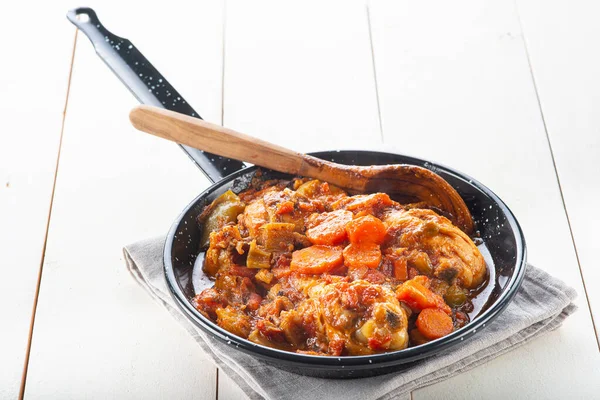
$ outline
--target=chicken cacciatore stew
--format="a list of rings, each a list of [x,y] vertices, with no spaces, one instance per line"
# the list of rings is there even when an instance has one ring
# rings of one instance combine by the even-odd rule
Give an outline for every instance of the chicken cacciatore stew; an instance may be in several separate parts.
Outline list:
[[[203,227],[202,246],[207,249],[203,259],[203,271],[214,282],[194,297],[193,304],[203,315],[231,333],[265,346],[298,353],[328,356],[351,356],[396,351],[443,337],[468,323],[475,299],[490,279],[485,259],[473,240],[445,217],[421,204],[399,204],[384,193],[351,195],[327,182],[300,178],[291,180],[255,180],[250,188],[238,194],[227,191],[206,207],[198,219]]]

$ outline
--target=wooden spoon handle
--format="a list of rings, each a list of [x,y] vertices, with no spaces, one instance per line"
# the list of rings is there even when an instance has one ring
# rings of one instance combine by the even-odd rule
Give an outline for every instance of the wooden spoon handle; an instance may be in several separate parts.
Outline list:
[[[141,105],[134,108],[130,113],[130,121],[136,129],[179,143],[212,153],[250,163],[278,171],[298,175],[303,163],[303,155],[293,151],[233,130],[195,118],[168,110],[145,105]]]
[[[452,221],[468,233],[472,230],[473,224],[469,210],[460,195],[442,178],[433,172],[418,166],[408,165],[397,165],[362,167],[341,165],[299,153],[205,121],[171,111],[141,104],[130,112],[130,119],[134,127],[142,131],[173,141],[212,153],[250,163],[277,171],[319,179],[360,193],[382,191],[391,194],[409,196],[441,209],[452,216]]]

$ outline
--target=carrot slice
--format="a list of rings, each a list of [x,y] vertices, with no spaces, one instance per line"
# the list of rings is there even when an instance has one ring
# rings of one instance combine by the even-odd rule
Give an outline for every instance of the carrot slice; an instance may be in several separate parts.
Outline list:
[[[433,308],[427,308],[420,312],[416,321],[416,325],[420,333],[427,338],[432,340],[440,338],[452,332],[453,330],[453,322],[451,317],[442,310]]]
[[[369,268],[377,268],[381,261],[381,251],[379,245],[374,243],[351,243],[343,250],[344,264],[349,268],[357,268],[365,266]]]
[[[292,260],[290,266],[290,270],[305,274],[320,274],[331,270],[339,266],[343,263],[342,252],[341,248],[321,245],[316,245],[292,252]]]
[[[394,278],[404,281],[408,279],[408,273],[407,262],[406,258],[398,258],[393,260],[393,266]]]
[[[346,232],[345,228],[346,224],[352,220],[352,213],[349,211],[341,210],[320,214],[319,216],[317,225],[307,230],[306,235],[313,244],[322,245],[334,245],[343,242],[346,238]]]
[[[430,308],[437,308],[448,314],[452,313],[450,307],[444,302],[443,298],[424,286],[414,278],[403,283],[396,291],[396,296],[399,301],[403,301],[410,306],[413,310],[418,311]]]
[[[364,242],[380,244],[383,242],[386,234],[386,228],[382,221],[371,215],[367,215],[355,219],[349,222],[346,226],[346,232],[351,243],[355,243]]]

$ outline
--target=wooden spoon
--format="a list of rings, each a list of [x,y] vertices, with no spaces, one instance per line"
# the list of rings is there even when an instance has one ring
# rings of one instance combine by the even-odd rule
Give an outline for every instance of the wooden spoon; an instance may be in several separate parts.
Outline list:
[[[142,105],[134,108],[130,113],[131,124],[137,129],[182,144],[227,157],[252,163],[256,165],[285,173],[319,179],[356,192],[363,193],[384,192],[396,199],[400,197],[408,202],[422,202],[443,212],[457,226],[467,233],[471,233],[473,229],[473,219],[464,201],[452,186],[437,174],[427,169],[411,165],[355,166],[342,165],[299,153],[230,129],[178,113],[150,106]]]

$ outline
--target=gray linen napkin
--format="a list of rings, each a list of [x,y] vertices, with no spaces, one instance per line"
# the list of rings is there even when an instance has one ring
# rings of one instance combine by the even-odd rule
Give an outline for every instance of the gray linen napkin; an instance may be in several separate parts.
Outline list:
[[[346,380],[332,380],[302,376],[277,369],[244,353],[237,351],[218,341],[194,326],[179,310],[169,294],[163,274],[162,254],[164,238],[155,238],[127,246],[124,251],[127,266],[138,283],[147,290],[152,297],[166,308],[191,334],[209,357],[252,399],[283,399],[306,400],[339,398],[349,400],[409,398],[411,391],[440,381],[480,365],[526,343],[543,334],[559,327],[566,317],[577,309],[572,302],[576,295],[575,290],[543,271],[529,265],[521,288],[509,306],[479,334],[441,356],[435,356],[417,363],[408,370],[370,378]]]

